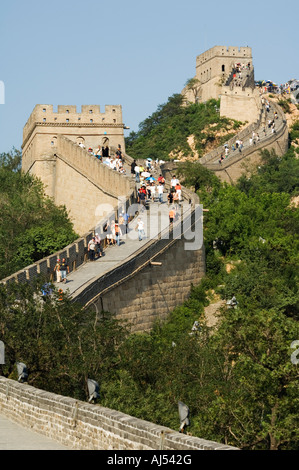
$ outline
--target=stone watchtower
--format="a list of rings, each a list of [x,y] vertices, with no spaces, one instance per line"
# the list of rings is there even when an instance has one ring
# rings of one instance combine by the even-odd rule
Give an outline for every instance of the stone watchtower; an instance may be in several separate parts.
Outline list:
[[[197,85],[197,89],[192,90],[186,86],[182,92],[186,100],[190,102],[204,102],[210,99],[220,99],[220,115],[243,121],[252,121],[256,119],[258,111],[257,97],[254,88],[254,71],[252,61],[252,51],[250,47],[216,46],[196,57],[196,73],[195,77]],[[242,70],[242,83],[238,82],[239,87],[234,87],[232,82],[234,70],[238,64]]]
[[[75,143],[83,143],[86,149],[90,147],[97,151],[99,146],[118,147],[120,144],[124,152],[124,125],[122,121],[122,109],[120,105],[105,105],[105,113],[101,113],[100,106],[96,105],[83,105],[79,114],[75,105],[59,105],[56,113],[53,109],[53,105],[35,105],[35,107],[23,129],[22,160],[23,170],[27,172],[31,170],[32,165],[43,155],[51,155],[56,144],[58,135],[63,135]]]
[[[232,47],[216,46],[196,57],[196,77],[200,82],[202,90],[202,102],[212,98],[218,99],[221,93],[221,89],[231,73],[235,65],[239,63],[246,65],[250,64],[251,69],[252,67],[252,52],[250,47]]]
[[[98,105],[85,105],[81,107],[81,112],[77,112],[76,106],[58,106],[57,112],[53,110],[53,105],[36,105],[23,129],[22,160],[22,170],[35,175],[44,183],[45,193],[52,198],[57,205],[65,205],[69,211],[76,231],[81,234],[95,226],[97,219],[95,215],[95,209],[90,202],[91,197],[99,204],[115,205],[119,193],[125,196],[130,189],[127,181],[104,164],[100,164],[97,158],[90,155],[87,151],[90,147],[95,152],[100,147],[108,147],[113,157],[119,145],[125,153],[124,126],[122,119],[122,109],[120,105],[106,105],[103,114]],[[82,143],[85,149],[78,145]],[[85,210],[83,217],[82,206]]]

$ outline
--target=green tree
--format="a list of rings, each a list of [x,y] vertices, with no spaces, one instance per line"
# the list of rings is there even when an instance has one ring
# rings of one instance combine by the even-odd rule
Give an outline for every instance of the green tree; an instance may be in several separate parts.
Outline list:
[[[0,278],[5,277],[68,245],[78,237],[73,228],[65,207],[57,207],[50,198],[45,196],[42,183],[36,178],[28,174],[24,174],[20,168],[20,152],[14,151],[9,154],[2,154],[0,160]]]
[[[182,182],[186,187],[190,187],[194,188],[195,193],[200,189],[204,189],[206,192],[215,191],[220,187],[220,180],[215,176],[213,172],[204,167],[200,162],[193,162],[187,161],[179,164],[178,167],[177,172],[180,177]]]
[[[5,343],[5,355],[6,363],[2,368],[2,374],[8,377],[16,378],[16,362],[21,361],[27,365],[29,372],[28,383],[38,388],[44,389],[52,392],[85,400],[87,396],[87,378],[92,378],[101,383],[108,379],[113,380],[114,370],[121,359],[118,352],[119,346],[127,334],[127,329],[122,323],[113,318],[110,314],[100,315],[93,309],[84,309],[73,301],[67,294],[62,294],[51,285],[52,295],[42,296],[41,290],[45,280],[37,279],[34,286],[27,283],[19,284],[0,285],[0,339]]]
[[[192,152],[187,140],[190,135],[193,135],[195,140],[195,148],[199,155],[202,155],[207,145],[212,142],[216,145],[220,140],[215,137],[219,130],[227,130],[227,136],[233,127],[233,136],[241,123],[220,116],[217,110],[219,107],[219,102],[215,100],[210,100],[206,103],[197,103],[183,106],[184,97],[180,94],[173,94],[164,105],[159,105],[156,111],[150,116],[140,123],[138,132],[132,132],[126,140],[126,150],[128,154],[135,158],[149,158],[164,160],[170,160],[170,154],[175,155],[181,153],[185,156],[189,156]]]
[[[194,101],[197,102],[198,102],[200,91],[200,81],[196,78],[195,77],[188,80],[187,81],[185,85],[186,88],[193,93]]]
[[[21,151],[13,147],[13,149],[9,152],[4,152],[0,154],[0,167],[3,168],[3,167],[9,170],[14,171],[20,171],[21,169],[22,155]]]
[[[299,335],[299,323],[274,310],[237,310],[227,310],[213,339],[213,344],[220,353],[226,352],[226,367],[227,386],[219,385],[217,401],[213,403],[215,424],[231,442],[243,449],[294,450],[298,448],[299,438],[297,422],[299,410],[298,389],[298,370],[291,360],[291,344]]]

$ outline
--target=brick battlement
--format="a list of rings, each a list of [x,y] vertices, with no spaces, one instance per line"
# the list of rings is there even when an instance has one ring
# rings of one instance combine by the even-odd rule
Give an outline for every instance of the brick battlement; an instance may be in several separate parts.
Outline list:
[[[227,445],[195,437],[175,431],[169,428],[136,418],[114,410],[37,389],[27,384],[22,384],[0,376],[0,412],[20,425],[42,434],[74,450],[124,450],[131,451],[162,450],[166,451],[173,450],[195,451],[202,450],[227,450],[232,451],[240,449]]]
[[[105,105],[105,112],[101,112],[101,108],[100,105],[82,105],[79,113],[76,105],[58,105],[57,111],[54,111],[53,105],[45,105],[39,104],[36,105],[23,129],[23,143],[27,140],[36,125],[47,125],[69,127],[67,126],[88,127],[93,125],[103,127],[118,126],[122,128],[124,127],[122,120],[122,109],[121,105]]]
[[[214,46],[207,51],[197,56],[196,61],[196,66],[199,66],[207,61],[216,57],[232,58],[236,58],[244,61],[245,60],[252,59],[252,51],[251,47],[240,47],[228,46],[230,47],[222,46]]]

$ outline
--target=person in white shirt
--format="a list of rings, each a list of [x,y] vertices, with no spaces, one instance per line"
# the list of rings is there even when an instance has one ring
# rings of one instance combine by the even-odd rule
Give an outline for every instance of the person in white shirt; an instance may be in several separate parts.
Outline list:
[[[138,234],[139,240],[140,242],[144,237],[145,239],[144,223],[141,218],[138,218],[136,229],[138,230]]]
[[[158,193],[159,202],[162,203],[163,201],[163,195],[164,187],[162,183],[161,181],[157,187]]]
[[[151,183],[150,189],[151,193],[151,198],[153,202],[154,202],[156,195],[156,188],[155,183]]]
[[[177,182],[176,176],[174,175],[171,180],[171,186],[174,187],[176,186]]]

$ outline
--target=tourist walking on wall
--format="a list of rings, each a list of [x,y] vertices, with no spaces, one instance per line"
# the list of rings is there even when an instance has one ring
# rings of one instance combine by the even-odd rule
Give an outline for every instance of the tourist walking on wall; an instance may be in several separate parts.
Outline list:
[[[138,231],[139,242],[140,241],[145,237],[144,223],[141,218],[138,218],[137,223],[137,225],[135,229],[136,230]]]
[[[134,169],[135,173],[135,179],[136,183],[139,183],[140,181],[140,168],[137,164]]]
[[[141,187],[138,193],[138,203],[142,205],[142,212],[145,209],[146,205],[146,191],[145,187]]]
[[[61,276],[60,263],[60,259],[57,259],[57,260],[56,264],[54,268],[54,272],[56,272],[56,276],[57,282],[61,282]]]
[[[136,160],[134,159],[131,165],[131,174],[135,175],[135,168],[137,165]]]
[[[151,185],[150,189],[151,193],[151,198],[153,203],[155,201],[156,193],[156,188],[155,183],[152,182]]]
[[[67,278],[67,272],[69,275],[69,268],[68,263],[67,263],[65,258],[63,258],[61,263],[60,266],[61,276],[62,282],[66,283],[67,281],[66,276]]]
[[[112,234],[111,239],[113,247],[115,244],[116,246],[116,241],[115,226],[115,222],[114,219],[111,223],[111,236]]]
[[[173,194],[173,202],[175,205],[177,207],[179,203],[179,195],[177,191],[174,193]]]
[[[169,212],[169,221],[171,225],[174,221],[176,212],[175,213],[175,209],[176,208],[172,207]]]
[[[158,192],[158,199],[160,203],[163,203],[163,196],[164,186],[161,181],[160,182],[157,188]]]
[[[96,233],[95,236],[95,253],[98,257],[102,257],[103,251],[101,244],[101,239],[98,233]]]
[[[168,204],[172,204],[173,200],[173,192],[170,190],[167,197],[168,199]]]
[[[178,199],[180,203],[181,200],[181,186],[179,182],[180,181],[178,181],[175,187],[176,192],[178,195]]]
[[[113,236],[110,224],[111,223],[107,222],[104,228],[104,230],[106,233],[107,246],[108,245],[113,245]]]
[[[122,236],[122,232],[120,227],[118,223],[116,221],[115,226],[115,236],[116,242],[119,247],[120,244],[120,237]]]
[[[123,212],[121,212],[119,216],[119,226],[122,234],[125,234],[126,232],[125,221]]]
[[[175,187],[177,183],[177,179],[175,175],[174,174],[171,180],[171,187],[174,188],[175,188]]]
[[[95,252],[96,246],[95,241],[95,237],[92,237],[88,244],[88,249],[89,257],[90,261],[94,261],[95,259]]]

